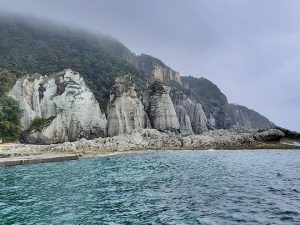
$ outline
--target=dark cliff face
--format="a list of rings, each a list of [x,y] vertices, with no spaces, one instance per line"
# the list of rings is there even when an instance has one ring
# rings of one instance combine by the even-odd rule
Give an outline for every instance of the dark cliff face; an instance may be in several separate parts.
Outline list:
[[[219,129],[224,128],[226,106],[228,103],[227,98],[220,90],[217,86],[210,81],[204,78],[197,78],[190,76],[186,77],[182,77],[183,86],[187,89],[191,98],[202,104],[203,108],[208,119],[208,125],[210,129],[214,128]]]
[[[262,129],[272,127],[275,125],[265,117],[260,114],[259,113],[244,106],[233,104],[228,104],[226,108],[227,116],[227,120],[225,126],[225,128],[232,128],[250,130]]]
[[[205,113],[201,104],[198,102],[192,99],[185,94],[181,91],[174,88],[173,88],[170,94],[172,100],[175,107],[178,119],[180,123],[181,132],[185,135],[192,134],[200,134],[204,132],[208,131],[208,121]]]

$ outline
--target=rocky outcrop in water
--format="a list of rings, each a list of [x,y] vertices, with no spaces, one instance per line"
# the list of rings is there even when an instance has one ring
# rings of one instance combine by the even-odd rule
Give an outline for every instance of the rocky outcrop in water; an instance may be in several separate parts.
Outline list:
[[[170,88],[166,86],[163,86],[161,82],[155,82],[151,88],[150,87],[149,112],[149,117],[153,128],[162,131],[174,133],[178,133],[180,126],[176,113],[174,106],[169,94],[170,92]]]
[[[268,130],[244,133],[239,133],[227,130],[218,130],[206,132],[200,135],[192,135],[185,137],[178,137],[165,133],[160,132],[154,129],[148,129],[133,133],[123,134],[118,136],[103,138],[98,138],[91,140],[82,139],[75,142],[66,142],[61,144],[43,145],[17,145],[0,148],[0,155],[8,156],[19,155],[27,155],[47,153],[66,153],[89,154],[99,154],[119,151],[120,152],[135,150],[164,150],[181,149],[185,150],[226,149],[257,149],[261,148],[268,149],[284,149],[288,148],[295,149],[299,149],[299,146],[286,145],[279,142],[281,139],[285,138],[287,134],[281,130],[274,128]]]
[[[89,139],[106,136],[106,117],[101,111],[98,103],[93,94],[87,86],[83,78],[77,73],[69,69],[47,76],[42,76],[38,74],[28,75],[17,81],[10,94],[19,101],[20,105],[23,110],[23,114],[21,120],[23,130],[31,130],[26,135],[26,141],[30,143],[41,143],[46,144],[57,143],[67,141],[74,141],[84,137]],[[39,118],[45,118],[43,119],[49,121],[41,127],[30,129],[33,121]]]
[[[144,109],[144,106],[139,98],[137,93],[135,90],[135,85],[133,81],[131,76],[127,75],[127,76],[118,77],[116,80],[111,92],[107,111],[108,131],[108,136],[113,136],[131,132],[135,130],[136,131],[147,128],[151,128],[150,120]]]

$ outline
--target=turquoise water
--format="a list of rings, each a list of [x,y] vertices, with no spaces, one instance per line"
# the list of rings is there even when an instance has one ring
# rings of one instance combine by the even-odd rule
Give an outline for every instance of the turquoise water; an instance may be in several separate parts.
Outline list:
[[[300,223],[300,151],[166,151],[81,159],[77,161],[22,166],[0,169],[0,224],[209,224],[216,225],[223,224],[227,225],[244,224],[286,224],[291,225]]]

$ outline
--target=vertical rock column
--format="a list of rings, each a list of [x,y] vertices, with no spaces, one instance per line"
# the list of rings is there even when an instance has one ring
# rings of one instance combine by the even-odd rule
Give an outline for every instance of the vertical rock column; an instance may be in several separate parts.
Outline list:
[[[178,133],[180,127],[179,123],[174,106],[171,99],[169,95],[170,91],[170,87],[163,86],[161,82],[155,82],[151,88],[150,93],[150,106],[149,115],[153,128],[157,129],[158,130],[170,133]]]
[[[108,127],[108,136],[114,136],[134,131],[138,131],[147,128],[151,128],[150,121],[144,109],[144,106],[139,98],[135,89],[135,85],[133,81],[131,76],[127,75],[125,76],[117,77],[114,85],[111,91],[110,98],[107,111]]]

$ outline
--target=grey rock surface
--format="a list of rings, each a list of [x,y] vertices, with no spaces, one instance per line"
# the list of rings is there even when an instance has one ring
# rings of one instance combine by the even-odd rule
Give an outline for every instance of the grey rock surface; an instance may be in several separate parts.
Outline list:
[[[247,107],[239,105],[233,104],[228,104],[226,108],[227,116],[227,125],[224,126],[227,128],[233,128],[239,130],[237,129],[243,130],[241,129],[248,130],[253,130],[260,129],[269,128],[274,126],[275,125],[271,122],[265,117],[261,115],[255,111],[247,108]]]
[[[180,126],[180,134],[184,136],[190,135],[194,134],[191,121],[189,116],[185,108],[181,105],[177,105],[176,104],[175,109],[178,119]]]
[[[118,136],[103,138],[97,138],[93,140],[81,139],[74,142],[67,142],[59,144],[43,145],[22,145],[22,144],[4,147],[0,147],[0,155],[27,155],[49,153],[66,153],[89,154],[98,154],[112,152],[121,152],[135,150],[168,150],[177,149],[190,150],[195,149],[199,150],[210,149],[233,149],[270,148],[267,144],[275,142],[279,144],[272,147],[277,148],[280,144],[280,140],[286,137],[286,133],[280,130],[276,129],[244,133],[238,133],[227,130],[217,130],[206,132],[200,135],[192,135],[185,137],[178,137],[165,133],[160,132],[154,129],[145,129],[138,132],[123,134]]]
[[[172,90],[171,95],[172,100],[175,106],[177,115],[180,123],[180,129],[181,133],[186,135],[195,133],[196,134],[200,134],[204,132],[208,131],[207,124],[208,121],[204,111],[201,104],[190,98],[181,92],[177,90]]]
[[[111,91],[110,98],[107,111],[108,133],[109,136],[114,136],[134,131],[138,131],[147,128],[151,128],[150,120],[144,109],[144,106],[139,98],[135,89],[135,85],[133,81],[131,76],[128,75],[117,78],[113,87]]]
[[[166,86],[164,86],[159,82],[155,82],[151,88],[150,98],[149,103],[150,103],[149,116],[153,128],[162,131],[175,133],[179,131],[180,126],[176,113],[174,106],[169,94],[170,92],[170,88]]]

